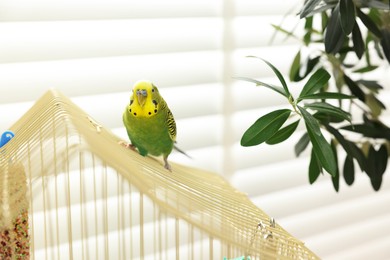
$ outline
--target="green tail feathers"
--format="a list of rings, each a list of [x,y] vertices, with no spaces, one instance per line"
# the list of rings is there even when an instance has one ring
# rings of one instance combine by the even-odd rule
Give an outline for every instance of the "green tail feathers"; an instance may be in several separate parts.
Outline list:
[[[174,149],[183,154],[189,158],[192,159],[192,157],[190,156],[185,152],[179,148],[175,145],[174,144]]]

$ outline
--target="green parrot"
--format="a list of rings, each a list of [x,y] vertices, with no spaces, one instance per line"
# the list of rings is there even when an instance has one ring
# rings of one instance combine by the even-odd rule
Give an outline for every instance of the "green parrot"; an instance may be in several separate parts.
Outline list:
[[[165,163],[164,167],[171,171],[171,167],[168,161],[168,157],[174,147],[180,152],[185,153],[179,149],[174,144],[176,141],[176,124],[173,116],[165,101],[160,94],[156,86],[152,82],[145,80],[141,80],[134,84],[129,104],[127,105],[123,114],[123,122],[130,140],[131,144],[125,144],[125,146],[134,150],[136,147],[142,156],[150,155],[157,156],[162,155]]]

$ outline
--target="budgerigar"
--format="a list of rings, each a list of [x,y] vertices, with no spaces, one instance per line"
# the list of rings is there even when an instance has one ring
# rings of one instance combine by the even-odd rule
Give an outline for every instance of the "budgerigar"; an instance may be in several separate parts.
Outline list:
[[[174,147],[177,149],[174,145],[176,138],[176,124],[173,116],[165,101],[160,94],[156,86],[152,82],[145,80],[141,80],[134,84],[129,104],[127,105],[123,114],[123,122],[127,131],[131,144],[126,145],[131,148],[137,148],[140,154],[144,156],[149,155],[158,156],[162,155],[165,163],[164,167],[169,170],[171,170],[171,166],[168,162],[168,157]]]

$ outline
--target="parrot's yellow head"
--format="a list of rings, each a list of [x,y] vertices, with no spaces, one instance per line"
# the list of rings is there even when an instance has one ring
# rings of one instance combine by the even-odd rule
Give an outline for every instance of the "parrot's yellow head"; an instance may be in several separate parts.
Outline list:
[[[162,99],[156,86],[152,82],[145,80],[140,80],[135,83],[133,87],[133,92],[130,99],[130,104],[128,107],[128,112],[136,117],[151,117],[158,113],[160,108],[160,102]]]

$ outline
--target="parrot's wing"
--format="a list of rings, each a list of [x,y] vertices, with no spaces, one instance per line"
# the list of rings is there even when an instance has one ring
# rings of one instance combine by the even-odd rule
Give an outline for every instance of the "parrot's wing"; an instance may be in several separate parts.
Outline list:
[[[167,121],[168,131],[170,136],[173,142],[177,141],[176,140],[176,125],[175,120],[173,116],[173,115],[168,107],[167,108],[167,116],[166,123]]]

